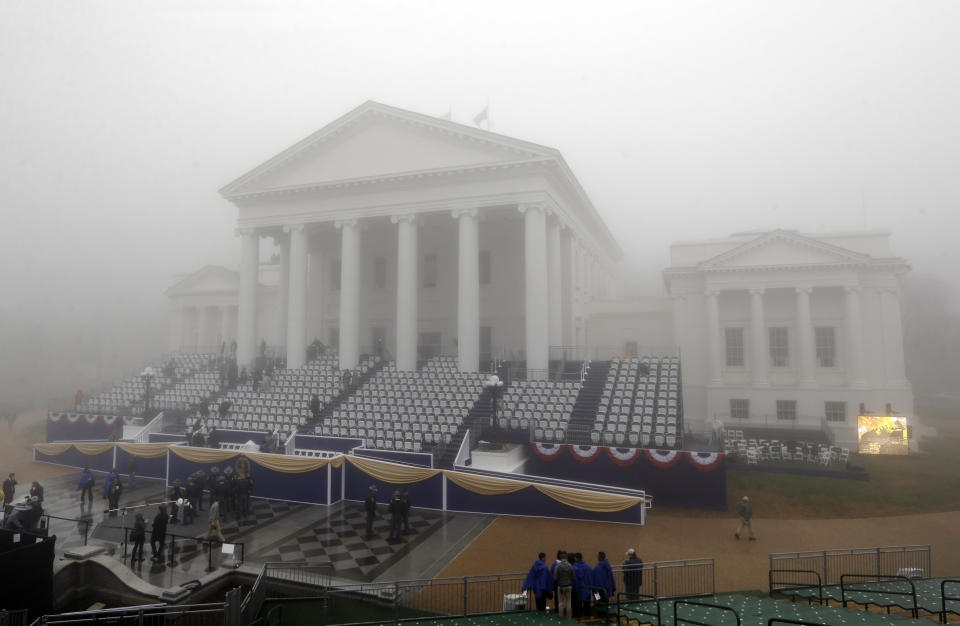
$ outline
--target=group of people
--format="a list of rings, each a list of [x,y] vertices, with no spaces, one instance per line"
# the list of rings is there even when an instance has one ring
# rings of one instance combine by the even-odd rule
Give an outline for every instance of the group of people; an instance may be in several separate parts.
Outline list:
[[[108,501],[108,514],[115,518],[120,507],[120,498],[123,492],[123,486],[120,473],[113,467],[105,479],[102,491],[102,498]],[[93,491],[96,484],[95,476],[89,467],[85,467],[78,482],[77,489],[80,493],[81,514],[86,506],[88,512],[92,512],[93,502]],[[133,485],[135,469],[130,471],[130,485]]]
[[[44,489],[38,481],[33,481],[29,493],[18,501],[16,497],[16,488],[18,484],[15,473],[11,472],[3,482],[0,494],[2,498],[4,516],[3,527],[14,530],[32,530],[36,529],[43,514]]]
[[[409,514],[411,507],[411,501],[408,489],[394,491],[388,504],[388,511],[390,515],[390,531],[387,542],[397,542],[402,541],[402,536],[410,532],[409,519]],[[376,485],[370,485],[364,504],[366,515],[366,540],[374,538],[373,527],[376,519],[377,511],[377,489]]]
[[[531,568],[523,585],[522,594],[532,590],[538,612],[547,610],[547,600],[553,600],[555,610],[559,616],[572,618],[590,617],[593,606],[604,606],[615,594],[617,589],[612,567],[604,552],[598,552],[596,565],[592,567],[584,561],[581,553],[559,550],[552,565],[547,566],[545,553],[541,552]],[[642,584],[643,562],[636,553],[635,549],[631,548],[626,551],[626,559],[623,564],[623,580],[627,595],[637,598]]]

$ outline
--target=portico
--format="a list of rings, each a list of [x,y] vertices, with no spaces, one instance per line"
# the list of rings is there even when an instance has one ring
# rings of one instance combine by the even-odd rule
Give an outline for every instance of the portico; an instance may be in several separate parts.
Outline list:
[[[220,193],[238,207],[241,248],[237,342],[239,365],[252,367],[261,340],[285,346],[288,367],[299,367],[306,360],[306,345],[316,336],[338,348],[341,369],[356,367],[363,352],[386,351],[400,369],[415,369],[419,358],[432,351],[456,354],[461,371],[477,371],[489,365],[480,361],[498,357],[525,361],[529,378],[547,376],[551,348],[575,337],[576,293],[584,303],[593,299],[602,273],[619,259],[619,248],[556,150],[437,119],[368,102],[223,188]],[[258,322],[258,281],[261,240],[270,237],[279,250],[279,304],[273,329]],[[564,259],[564,248],[580,257]]]

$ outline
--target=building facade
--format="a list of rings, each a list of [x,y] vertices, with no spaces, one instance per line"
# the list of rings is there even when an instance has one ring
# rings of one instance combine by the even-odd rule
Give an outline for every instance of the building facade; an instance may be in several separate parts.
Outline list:
[[[236,341],[238,364],[250,367],[262,343],[285,354],[290,368],[301,365],[313,338],[337,349],[342,368],[355,367],[362,353],[378,353],[396,361],[399,369],[415,369],[418,361],[439,354],[456,355],[463,371],[477,371],[494,359],[525,361],[530,377],[545,377],[550,359],[562,354],[594,359],[645,353],[650,349],[681,354],[685,420],[696,429],[717,417],[729,424],[829,427],[851,433],[859,410],[912,414],[912,391],[905,377],[899,298],[907,263],[892,254],[887,233],[873,232],[810,235],[787,231],[740,234],[721,239],[673,244],[664,279],[667,295],[638,300],[614,298],[621,249],[557,150],[369,101],[227,185],[220,194],[237,207],[241,254],[238,271],[209,266],[171,286],[171,349],[212,349]],[[276,251],[269,263],[261,261],[267,249]]]

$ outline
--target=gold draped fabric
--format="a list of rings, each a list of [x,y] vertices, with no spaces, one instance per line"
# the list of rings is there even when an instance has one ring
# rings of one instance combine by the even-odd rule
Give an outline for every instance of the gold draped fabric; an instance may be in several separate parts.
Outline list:
[[[539,484],[534,484],[535,488],[549,497],[565,505],[584,510],[596,512],[616,512],[625,510],[643,502],[643,498],[585,491]]]
[[[267,469],[279,472],[288,473],[300,473],[307,472],[322,468],[332,461],[329,459],[304,457],[259,453],[244,453],[244,456],[248,458],[253,462]]]
[[[366,458],[350,456],[348,462],[375,479],[392,484],[409,484],[423,481],[439,474],[440,470],[425,468],[398,465]]]
[[[48,443],[46,444],[34,444],[33,446],[36,451],[44,455],[55,456],[65,452],[74,444],[68,443]]]
[[[190,447],[172,445],[168,449],[174,454],[186,460],[199,463],[215,463],[225,461],[241,454],[237,451]]]
[[[446,471],[444,473],[448,480],[461,487],[469,491],[482,495],[502,495],[516,492],[528,487],[532,484],[525,482],[507,480],[460,472]]]
[[[133,456],[140,458],[157,458],[164,457],[168,449],[171,445],[170,443],[134,443],[118,442],[117,446],[122,450]]]
[[[107,451],[111,451],[115,444],[112,442],[99,442],[95,443],[74,443],[73,445],[76,450],[86,455],[97,455]]]

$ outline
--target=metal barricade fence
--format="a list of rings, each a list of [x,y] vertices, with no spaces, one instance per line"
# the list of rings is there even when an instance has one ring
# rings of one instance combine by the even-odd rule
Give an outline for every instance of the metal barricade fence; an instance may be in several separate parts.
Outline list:
[[[769,554],[769,569],[783,572],[793,570],[813,571],[819,574],[823,585],[834,585],[840,583],[840,577],[845,574],[888,575],[902,575],[907,571],[911,577],[927,578],[931,576],[931,553],[929,545],[908,545],[779,553]]]
[[[41,515],[41,527],[47,530],[47,536],[54,535],[63,536],[68,535],[74,530],[73,525],[76,525],[75,530],[82,540],[82,545],[86,546],[88,541],[89,531],[92,522],[91,519],[62,517],[48,514]]]
[[[0,610],[0,626],[27,626],[29,617],[28,616],[28,609],[22,609],[18,610]]]
[[[714,558],[707,558],[665,561],[645,563],[641,570],[641,583],[636,590],[640,595],[661,598],[707,596],[715,594]],[[624,578],[624,565],[612,566],[617,591],[631,592]]]
[[[179,626],[227,626],[227,616],[224,603],[174,606],[161,605],[107,609],[96,611],[79,612],[45,616],[34,623],[42,626],[49,625],[92,626],[100,624],[110,624],[118,626],[159,626],[175,623]]]

